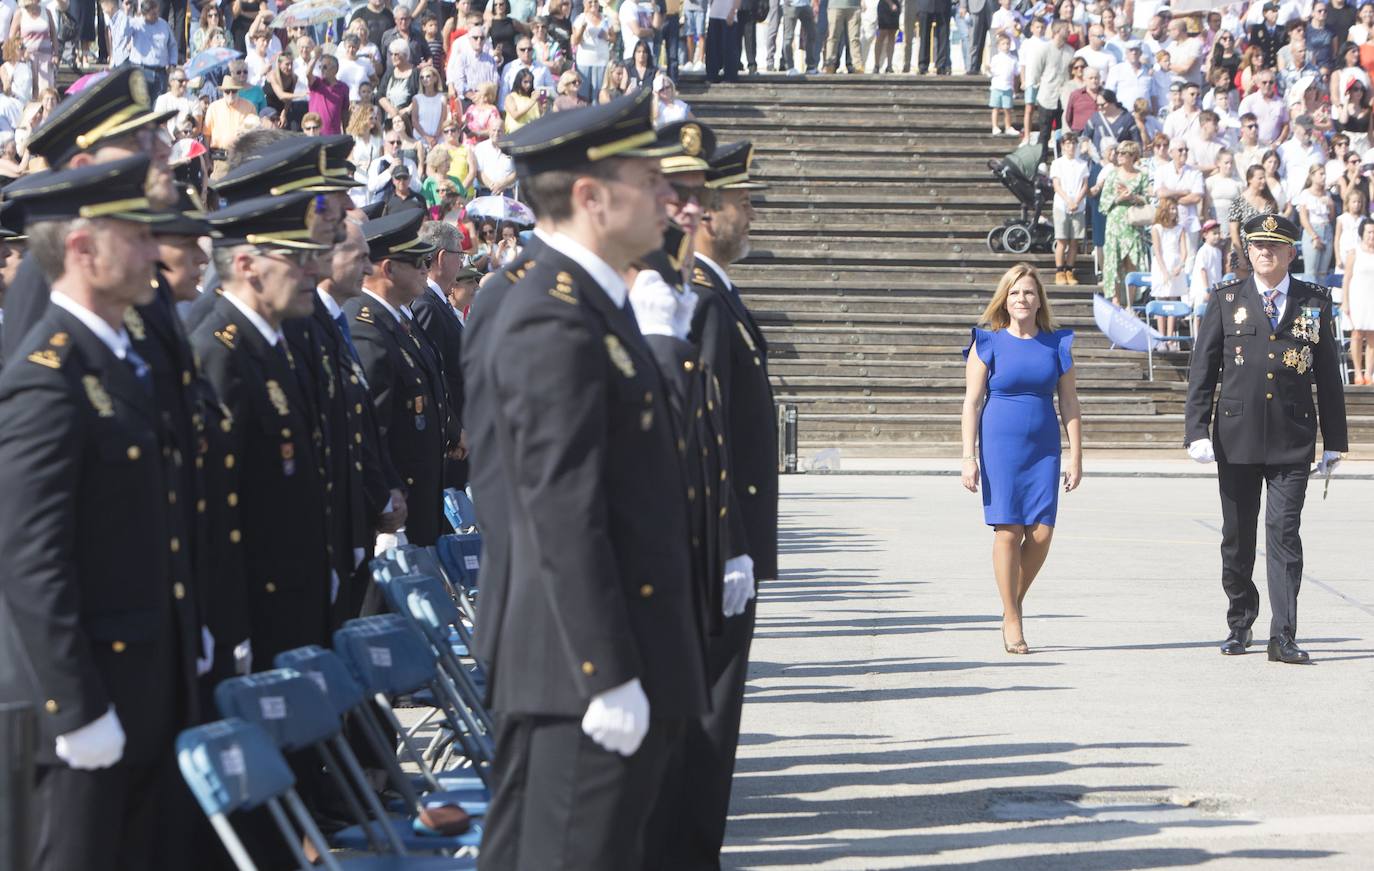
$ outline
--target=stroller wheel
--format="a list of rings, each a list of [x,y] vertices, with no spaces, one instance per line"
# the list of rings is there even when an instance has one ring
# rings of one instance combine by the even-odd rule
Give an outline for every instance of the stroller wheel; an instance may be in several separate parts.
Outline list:
[[[1017,224],[1006,228],[1002,240],[1005,247],[1009,252],[1017,254],[1024,254],[1030,249],[1032,242],[1032,236],[1030,231],[1025,225]]]
[[[999,253],[1005,250],[1004,243],[1004,235],[1006,227],[999,226],[992,229],[988,232],[986,239],[987,246],[990,252],[995,253]]]

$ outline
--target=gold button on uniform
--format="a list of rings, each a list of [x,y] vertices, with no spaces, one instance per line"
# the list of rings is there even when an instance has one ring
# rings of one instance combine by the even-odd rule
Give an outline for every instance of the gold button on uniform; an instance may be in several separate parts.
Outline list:
[[[267,582],[265,585],[265,590],[269,593],[275,593],[276,587],[273,582]]]
[[[127,648],[126,642],[117,640],[112,643],[111,648],[114,653],[123,653]]]
[[[727,513],[727,506],[722,506],[719,511],[720,518],[726,517]]]
[[[235,507],[238,503],[238,497],[236,492],[230,492],[226,497],[226,501],[229,507]]]
[[[1268,400],[1272,400],[1273,398],[1273,394],[1271,393],[1266,393],[1266,399]]]
[[[595,674],[596,670],[592,662],[588,661],[584,661],[581,666],[581,669],[584,675],[591,676]]]
[[[199,499],[196,504],[197,513],[205,513],[207,504],[205,499]]]
[[[241,540],[241,532],[237,529],[232,529],[229,534],[229,539],[231,543],[239,543]]]
[[[173,490],[168,492],[168,498],[169,504],[174,505],[176,504],[177,500],[176,492]]]
[[[361,415],[363,408],[361,403],[355,403],[355,413]]]
[[[748,495],[757,495],[758,491],[756,485],[748,485],[747,489]]]
[[[141,451],[139,447],[135,445],[130,445],[125,453],[130,461],[137,461],[141,455]]]
[[[281,437],[287,439],[291,438],[291,430],[288,428],[283,428],[281,431]]]
[[[232,427],[232,423],[229,419],[225,418],[220,421],[220,427],[223,432],[227,433],[231,431]]]
[[[172,537],[169,542],[169,546],[172,553],[179,553],[181,546],[180,542],[178,537]]]
[[[1272,333],[1269,337],[1270,342],[1271,341],[1275,341],[1276,339],[1276,335]]]
[[[224,465],[226,469],[233,469],[235,465],[235,456],[231,453],[226,455],[224,461]]]
[[[684,370],[690,372],[694,370],[695,366],[694,361],[688,360],[683,362]]]
[[[690,501],[694,501],[696,496],[696,492],[695,487],[689,486],[687,490],[687,496]]]
[[[654,592],[654,587],[650,584],[643,584],[639,591],[642,598],[648,598],[652,596]]]
[[[173,589],[174,596],[177,600],[181,600],[185,598],[186,592],[184,584],[180,582],[175,582]]]
[[[45,710],[50,714],[55,714],[59,712],[60,707],[57,701],[50,699],[45,702]]]
[[[1267,374],[1266,372],[1267,378],[1267,379],[1272,380],[1274,379],[1274,373],[1272,372],[1268,372]]]
[[[1269,359],[1275,359],[1276,355],[1275,353],[1271,352],[1268,355]]]
[[[414,485],[414,479],[410,477],[406,478],[407,483],[410,487]]]

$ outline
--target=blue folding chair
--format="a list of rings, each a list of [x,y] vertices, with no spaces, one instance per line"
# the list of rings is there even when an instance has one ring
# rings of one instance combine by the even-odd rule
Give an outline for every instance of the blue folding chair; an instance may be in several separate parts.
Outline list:
[[[465,624],[462,636],[464,646],[471,647],[471,640],[467,627],[475,623],[476,613],[474,600],[467,593],[467,586],[462,578],[454,576],[439,557],[437,547],[429,548],[416,545],[406,545],[394,550],[394,563],[401,570],[391,574],[416,574],[432,576],[443,581],[462,613]],[[481,539],[479,533],[471,532],[459,536],[475,542],[476,556],[465,554],[463,560],[464,566],[480,566],[480,555]],[[472,568],[473,583],[474,587],[477,568]]]
[[[294,788],[294,776],[281,753],[265,730],[255,724],[234,717],[182,731],[175,742],[180,773],[239,871],[257,871],[257,866],[231,824],[231,814],[265,806],[285,843],[300,868],[323,868],[327,871],[474,871],[476,864],[470,859],[389,855],[342,858],[335,856]],[[302,850],[302,836],[310,842],[320,859],[313,865]]]
[[[403,856],[408,849],[453,854],[479,846],[482,829],[476,824],[462,835],[448,836],[430,832],[412,816],[396,817],[386,813],[353,752],[343,737],[339,717],[320,683],[293,669],[280,668],[221,682],[215,689],[216,705],[224,716],[238,717],[261,726],[284,753],[315,747],[338,792],[358,824],[333,832],[326,838],[331,845],[348,849],[386,851]]]
[[[422,688],[430,690],[437,708],[453,737],[461,746],[469,764],[460,774],[445,771],[434,776],[444,790],[469,788],[478,782],[489,788],[490,767],[494,752],[489,735],[464,721],[460,709],[462,704],[452,683],[438,667],[436,651],[416,628],[412,618],[391,614],[350,620],[335,633],[333,646],[358,680],[372,696],[391,726],[407,745],[412,737],[401,727],[390,697],[411,694]],[[418,755],[412,746],[406,753],[413,758]]]
[[[1138,312],[1142,310],[1142,300],[1146,292],[1152,288],[1152,276],[1150,272],[1135,271],[1128,273],[1124,276],[1123,281],[1128,297],[1128,302],[1131,308]]]
[[[1144,314],[1147,326],[1151,317],[1173,317],[1184,321],[1191,315],[1192,309],[1188,304],[1180,300],[1164,299],[1148,301],[1144,309]],[[1193,336],[1184,335],[1176,328],[1172,334],[1165,335],[1161,334],[1161,339],[1186,343],[1193,341]],[[1154,341],[1147,342],[1147,363],[1149,375],[1149,380],[1153,381],[1153,353]]]
[[[339,718],[352,717],[377,758],[383,762],[390,780],[403,799],[392,804],[390,809],[418,815],[422,808],[443,804],[458,804],[473,817],[485,815],[490,799],[488,792],[482,786],[458,790],[443,790],[422,757],[417,754],[410,756],[410,761],[429,775],[418,788],[425,791],[422,796],[411,778],[407,777],[394,756],[390,743],[375,712],[366,703],[366,693],[337,653],[315,645],[311,645],[278,654],[273,663],[279,668],[294,669],[317,683],[323,689]],[[411,744],[405,743],[402,752],[411,748]]]
[[[474,506],[464,490],[456,488],[446,488],[443,495],[445,515],[455,532],[466,532],[475,530],[477,526]]]
[[[479,532],[445,534],[436,541],[435,552],[448,578],[459,585],[466,596],[475,601],[479,591],[479,578],[482,561],[482,538]]]

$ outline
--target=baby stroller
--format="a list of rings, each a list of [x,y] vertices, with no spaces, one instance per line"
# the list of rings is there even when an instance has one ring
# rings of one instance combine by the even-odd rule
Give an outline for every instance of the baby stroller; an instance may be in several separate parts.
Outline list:
[[[1030,251],[1044,253],[1050,251],[1053,240],[1053,227],[1043,216],[1054,195],[1052,184],[1046,175],[1037,170],[1043,154],[1040,144],[1032,142],[1017,148],[1001,159],[990,159],[987,164],[994,176],[1014,195],[1021,206],[1021,217],[1008,219],[1000,226],[994,227],[987,235],[987,246],[992,253],[1008,252],[1021,255]]]

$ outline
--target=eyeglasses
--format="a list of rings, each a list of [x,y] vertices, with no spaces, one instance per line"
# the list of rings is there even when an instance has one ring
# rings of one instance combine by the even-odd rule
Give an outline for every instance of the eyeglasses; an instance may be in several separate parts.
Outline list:
[[[704,192],[705,188],[701,186],[692,186],[679,183],[669,183],[674,192],[679,203],[685,203],[695,199],[699,202]]]
[[[277,248],[257,248],[256,253],[260,256],[284,260],[289,262],[299,267],[304,267],[316,259],[319,252],[312,250]]]

